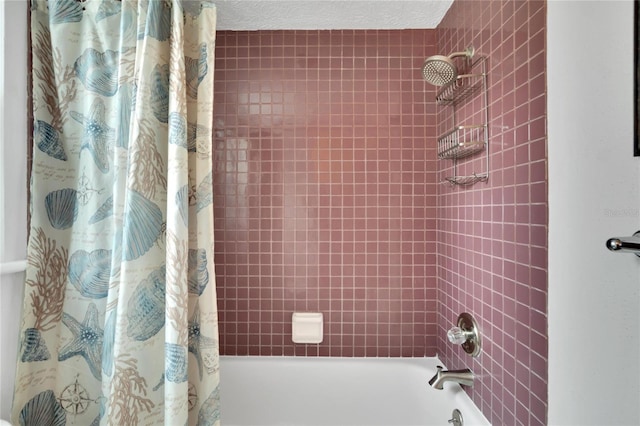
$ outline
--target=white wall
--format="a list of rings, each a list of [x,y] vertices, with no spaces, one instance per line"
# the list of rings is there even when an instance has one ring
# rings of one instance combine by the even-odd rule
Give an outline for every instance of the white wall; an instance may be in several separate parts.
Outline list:
[[[26,197],[27,113],[27,1],[1,0],[0,5],[4,10],[4,22],[1,29],[3,56],[0,52],[0,63],[4,72],[4,80],[0,82],[5,94],[0,101],[3,124],[0,128],[0,163],[0,181],[3,198],[4,209],[0,214],[0,228],[0,262],[26,259]],[[0,276],[0,419],[8,419],[12,399],[18,341],[18,330],[22,307],[24,273]]]
[[[548,35],[549,233],[549,425],[640,425],[640,258],[630,254],[610,253],[604,246],[608,237],[630,235],[640,229],[640,157],[632,157],[633,117],[633,1],[567,1],[549,0],[548,5]]]

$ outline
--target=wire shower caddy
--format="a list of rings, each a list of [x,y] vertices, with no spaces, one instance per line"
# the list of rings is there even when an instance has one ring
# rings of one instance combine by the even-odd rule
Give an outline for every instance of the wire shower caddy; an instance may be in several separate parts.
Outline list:
[[[453,175],[444,178],[453,185],[471,185],[481,181],[487,181],[489,176],[488,123],[487,65],[485,56],[481,56],[473,61],[469,60],[469,65],[466,73],[458,75],[455,79],[441,88],[436,95],[436,101],[438,105],[453,108],[451,113],[453,124],[452,128],[439,136],[437,140],[437,153],[439,159],[448,159],[453,161]],[[479,94],[482,102],[480,116],[483,122],[475,124],[459,124],[456,115],[457,109],[471,99],[475,99]],[[484,153],[484,170],[478,171],[466,176],[458,176],[458,162],[462,159],[480,154]]]

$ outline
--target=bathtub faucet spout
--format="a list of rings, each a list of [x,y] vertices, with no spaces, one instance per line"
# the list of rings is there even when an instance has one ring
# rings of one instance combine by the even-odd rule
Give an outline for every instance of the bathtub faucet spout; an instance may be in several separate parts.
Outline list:
[[[443,366],[438,366],[436,374],[429,380],[429,384],[434,388],[439,390],[443,390],[443,384],[449,381],[458,383],[462,385],[469,386],[473,386],[474,376],[473,372],[469,369],[451,370],[443,370]]]

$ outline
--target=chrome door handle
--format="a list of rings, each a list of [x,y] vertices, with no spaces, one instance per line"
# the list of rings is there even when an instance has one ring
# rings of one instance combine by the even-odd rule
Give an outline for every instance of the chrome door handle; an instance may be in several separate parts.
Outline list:
[[[606,243],[607,248],[612,251],[616,251],[634,253],[640,257],[640,231],[637,231],[633,236],[627,237],[618,237],[610,238]]]

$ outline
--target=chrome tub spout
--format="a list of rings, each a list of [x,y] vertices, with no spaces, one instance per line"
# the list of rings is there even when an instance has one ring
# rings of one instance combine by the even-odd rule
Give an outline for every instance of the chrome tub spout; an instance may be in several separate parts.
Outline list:
[[[443,370],[443,366],[438,366],[436,374],[429,380],[429,384],[435,389],[442,390],[444,382],[455,382],[467,386],[473,386],[474,376],[473,372],[469,369],[451,370]]]

